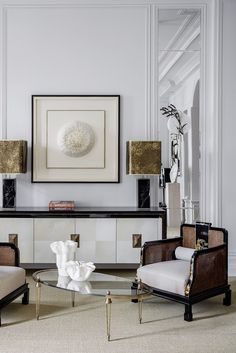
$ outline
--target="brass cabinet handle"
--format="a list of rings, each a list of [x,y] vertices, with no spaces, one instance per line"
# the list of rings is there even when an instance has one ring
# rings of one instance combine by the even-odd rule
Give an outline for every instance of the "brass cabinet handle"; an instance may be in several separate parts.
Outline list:
[[[18,246],[18,234],[10,234],[9,233],[8,238],[9,243],[13,243],[17,248]]]
[[[70,236],[72,241],[78,242],[77,243],[77,248],[81,247],[80,246],[80,234],[71,234]]]
[[[132,247],[135,248],[141,248],[142,246],[142,234],[132,234]]]

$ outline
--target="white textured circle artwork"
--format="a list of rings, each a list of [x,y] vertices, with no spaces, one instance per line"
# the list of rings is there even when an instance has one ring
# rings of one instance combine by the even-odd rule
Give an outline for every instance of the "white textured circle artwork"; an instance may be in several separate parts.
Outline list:
[[[89,153],[92,149],[94,145],[95,141],[95,135],[92,127],[88,124],[84,122],[75,121],[77,122],[70,123],[62,126],[58,133],[57,139],[57,143],[61,152],[68,156],[73,157],[81,157]]]

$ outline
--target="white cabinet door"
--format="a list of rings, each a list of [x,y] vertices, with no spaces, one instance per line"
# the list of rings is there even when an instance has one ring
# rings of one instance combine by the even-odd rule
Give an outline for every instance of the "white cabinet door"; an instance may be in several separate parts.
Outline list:
[[[18,245],[20,252],[20,263],[33,263],[33,220],[25,218],[0,218],[0,241],[9,242],[9,234],[17,234],[18,241]]]
[[[116,263],[116,219],[84,219],[76,219],[76,233],[80,235],[80,246],[77,250],[77,260],[82,261],[91,261],[95,263]]]
[[[71,234],[75,233],[75,219],[60,218],[54,219],[56,218],[49,218],[45,219],[36,218],[34,221],[34,242],[35,246],[34,253],[34,263],[56,263],[56,255],[51,251],[50,244],[55,241],[63,241],[71,239]]]
[[[139,263],[140,259],[140,253],[141,247],[144,242],[154,240],[160,238],[161,224],[161,219],[134,218],[130,218],[128,219],[117,219],[117,263]]]

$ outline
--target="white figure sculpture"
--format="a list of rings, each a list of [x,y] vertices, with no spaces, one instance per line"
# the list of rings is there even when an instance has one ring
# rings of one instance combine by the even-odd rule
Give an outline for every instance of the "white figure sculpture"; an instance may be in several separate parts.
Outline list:
[[[68,276],[68,275],[65,269],[65,266],[68,261],[74,260],[77,246],[77,242],[75,242],[71,240],[68,240],[64,242],[62,241],[57,241],[50,244],[50,247],[52,251],[56,254],[56,263],[58,270],[59,277],[60,276]]]

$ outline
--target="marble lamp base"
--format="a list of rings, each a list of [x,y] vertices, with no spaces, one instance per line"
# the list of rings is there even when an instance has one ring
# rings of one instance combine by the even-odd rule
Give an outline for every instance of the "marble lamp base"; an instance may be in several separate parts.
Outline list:
[[[2,198],[3,196],[3,202],[2,207],[5,208],[15,208],[16,206],[16,179],[14,178],[10,179],[3,179],[3,193]]]
[[[141,208],[150,208],[150,179],[138,179],[138,207]]]

